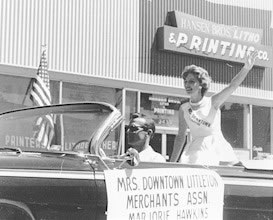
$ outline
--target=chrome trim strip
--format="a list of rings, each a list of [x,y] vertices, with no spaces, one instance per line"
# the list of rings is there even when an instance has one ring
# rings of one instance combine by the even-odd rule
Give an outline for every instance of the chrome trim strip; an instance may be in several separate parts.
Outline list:
[[[229,185],[252,186],[270,187],[273,188],[273,177],[272,180],[268,179],[254,179],[246,178],[248,179],[242,178],[232,178],[222,177],[224,184]]]
[[[90,172],[86,171],[65,171],[45,170],[30,170],[32,171],[21,169],[0,169],[0,178],[5,176],[6,177],[29,177],[34,178],[32,177],[41,178],[45,178],[66,179],[85,179],[90,180],[94,179],[101,180],[105,180],[104,175],[102,172],[98,173],[96,172],[94,177],[94,172],[90,170]]]
[[[85,179],[91,180],[93,179],[102,180],[106,179],[104,173],[100,171],[95,173],[95,177],[92,170],[89,171],[91,172],[85,171],[66,171],[44,170],[30,170],[32,171],[21,169],[0,169],[0,178],[1,176],[12,177],[27,177],[48,178],[54,178],[58,179],[62,178],[67,179]],[[258,179],[232,178],[222,177],[223,180],[225,185],[254,186],[266,187],[270,187],[273,188],[273,178],[272,180],[268,179],[262,179],[264,180]]]

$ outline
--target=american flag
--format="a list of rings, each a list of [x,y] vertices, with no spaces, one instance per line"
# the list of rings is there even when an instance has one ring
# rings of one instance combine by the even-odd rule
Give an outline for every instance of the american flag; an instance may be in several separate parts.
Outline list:
[[[36,106],[40,106],[49,105],[51,104],[50,83],[49,79],[47,62],[46,55],[46,49],[43,49],[43,51],[41,55],[40,63],[36,77],[33,81],[32,84],[32,88],[30,93],[30,97],[33,102]]]
[[[33,102],[34,105],[39,106],[51,105],[50,83],[49,79],[47,61],[46,54],[46,50],[44,47],[41,55],[40,62],[40,63],[36,77],[32,81],[32,86],[30,92],[30,98]],[[46,116],[39,117],[37,118],[34,130],[34,136],[39,143],[43,146],[48,148],[49,149],[51,143],[54,136],[54,119],[53,115],[44,115]]]

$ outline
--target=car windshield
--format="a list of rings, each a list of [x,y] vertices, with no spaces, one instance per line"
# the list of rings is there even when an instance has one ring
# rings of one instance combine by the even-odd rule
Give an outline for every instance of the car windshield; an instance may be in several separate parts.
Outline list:
[[[70,150],[88,152],[89,143],[95,132],[99,130],[101,125],[105,122],[111,113],[110,109],[104,108],[97,105],[84,105],[80,106],[74,105],[67,105],[67,106],[40,108],[34,109],[30,109],[26,111],[17,111],[2,115],[0,116],[1,142],[1,148],[5,147],[6,149],[13,148],[19,148],[23,151],[72,151]],[[106,141],[110,142],[111,136],[109,136]],[[109,144],[103,143],[103,146]]]

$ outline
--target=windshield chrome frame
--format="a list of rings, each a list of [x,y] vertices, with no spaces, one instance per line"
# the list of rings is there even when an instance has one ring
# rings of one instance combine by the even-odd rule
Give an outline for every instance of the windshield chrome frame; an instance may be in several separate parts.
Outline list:
[[[113,106],[112,107],[112,112],[107,118],[101,125],[100,129],[97,130],[93,135],[92,139],[90,140],[89,153],[97,155],[103,158],[106,156],[102,154],[103,150],[101,148],[103,142],[110,133],[111,132],[117,127],[120,125],[123,120],[123,117],[120,111]],[[120,133],[120,139],[121,137],[121,131]]]

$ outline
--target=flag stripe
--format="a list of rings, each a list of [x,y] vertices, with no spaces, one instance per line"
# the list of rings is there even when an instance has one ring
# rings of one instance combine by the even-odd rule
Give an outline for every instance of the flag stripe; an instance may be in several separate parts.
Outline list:
[[[41,125],[40,123],[39,129],[37,133],[36,137],[39,142],[42,142],[44,132],[45,128],[45,124],[43,122]]]
[[[43,146],[48,146],[48,141],[49,129],[49,125],[47,124],[45,124],[45,129],[43,134],[42,143]]]
[[[53,115],[47,115],[45,116],[49,122],[50,126],[53,127],[54,127],[54,124]]]
[[[33,82],[33,85],[31,93],[32,99],[35,103],[36,101],[36,105],[41,106],[46,105],[50,105],[51,103],[51,98],[49,93],[48,95],[49,90],[45,87],[44,83],[38,81],[38,84],[35,80],[35,82]],[[38,79],[41,77],[37,77]]]
[[[49,102],[48,101],[43,99],[43,97],[40,97],[40,94],[35,92],[36,91],[31,91],[32,99],[32,100],[37,106],[41,106],[48,105],[51,103]]]
[[[48,87],[47,85],[40,76],[37,76],[37,82],[36,82],[38,87],[39,86],[40,86],[44,94],[51,103],[51,96],[49,88],[50,88],[48,84]]]
[[[53,115],[46,115],[42,117],[39,117],[36,121],[36,126],[40,126],[41,124],[46,122],[52,127],[54,127],[54,122],[53,117],[54,119]]]

